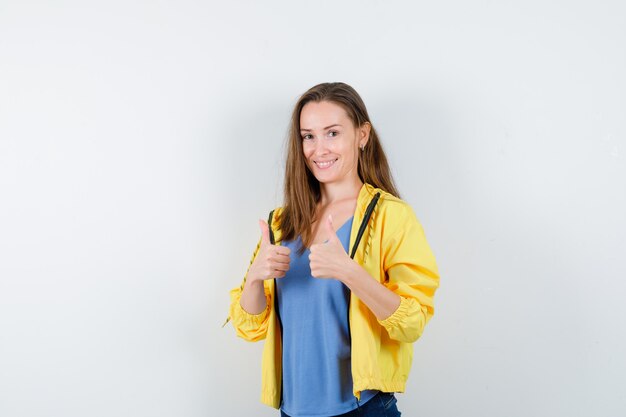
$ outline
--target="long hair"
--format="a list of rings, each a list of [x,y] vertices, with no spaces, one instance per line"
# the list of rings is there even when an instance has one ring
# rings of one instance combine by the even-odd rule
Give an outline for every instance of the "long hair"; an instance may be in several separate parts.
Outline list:
[[[293,110],[288,136],[286,166],[284,184],[284,204],[279,219],[282,240],[291,240],[300,235],[303,244],[298,251],[301,255],[312,242],[312,231],[310,226],[315,220],[316,205],[321,197],[320,183],[308,168],[304,157],[300,127],[300,118],[303,107],[310,102],[332,102],[344,108],[355,127],[360,127],[367,122],[371,123],[366,107],[358,93],[350,85],[340,82],[318,84],[306,91],[298,100]],[[377,133],[372,124],[367,144],[363,151],[359,151],[357,172],[361,181],[373,185],[399,198],[399,194],[394,183],[387,160]]]

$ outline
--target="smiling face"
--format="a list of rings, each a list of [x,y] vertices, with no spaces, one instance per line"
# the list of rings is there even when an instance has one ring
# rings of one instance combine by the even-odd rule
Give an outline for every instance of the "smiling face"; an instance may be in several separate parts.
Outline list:
[[[367,142],[369,128],[367,123],[361,128],[356,128],[346,112],[340,105],[327,101],[309,102],[303,107],[300,116],[300,132],[302,140],[302,147],[307,166],[319,182],[324,184],[335,183],[340,183],[344,181],[355,181],[359,178],[357,168],[359,147]]]

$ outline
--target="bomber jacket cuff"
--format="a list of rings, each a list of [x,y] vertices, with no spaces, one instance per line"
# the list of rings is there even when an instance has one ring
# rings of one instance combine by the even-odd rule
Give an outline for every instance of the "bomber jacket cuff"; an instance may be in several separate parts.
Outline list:
[[[257,314],[253,314],[249,313],[241,306],[240,302],[237,302],[236,305],[238,321],[239,323],[256,327],[261,325],[269,313],[270,305],[268,301],[266,307],[262,312]]]
[[[396,328],[400,326],[401,324],[406,318],[409,313],[409,299],[401,296],[401,301],[398,307],[390,316],[383,320],[378,320],[379,323],[389,332]]]

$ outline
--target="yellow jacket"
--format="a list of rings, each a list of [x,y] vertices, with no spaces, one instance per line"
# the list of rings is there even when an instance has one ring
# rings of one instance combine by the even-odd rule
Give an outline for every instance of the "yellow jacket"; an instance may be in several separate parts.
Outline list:
[[[422,228],[411,207],[404,201],[365,182],[359,193],[350,236],[350,250],[352,250],[358,230],[369,202],[377,192],[381,194],[353,259],[358,263],[374,278],[401,297],[401,303],[395,312],[384,320],[379,320],[355,294],[350,295],[349,322],[351,338],[351,365],[354,395],[359,399],[361,390],[375,389],[387,392],[404,392],[412,361],[413,350],[412,345],[421,335],[426,324],[434,313],[433,296],[439,285],[438,269]],[[265,340],[262,363],[262,385],[261,402],[276,408],[280,407],[282,376],[282,342],[279,319],[274,309],[274,280],[265,280],[264,286],[268,307],[261,313],[254,315],[248,313],[239,305],[243,284],[230,292],[231,300],[229,315],[238,336],[250,341]],[[280,206],[275,211],[270,227],[274,234],[275,244],[280,244],[281,238],[277,216],[280,212]],[[261,243],[260,238],[249,264],[254,261]]]

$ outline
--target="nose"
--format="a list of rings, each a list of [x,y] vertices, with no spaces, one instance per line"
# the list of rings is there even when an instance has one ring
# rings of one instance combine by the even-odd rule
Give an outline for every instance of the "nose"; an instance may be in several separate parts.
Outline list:
[[[327,141],[322,138],[315,141],[315,155],[320,156],[325,155],[329,153],[328,145]]]

